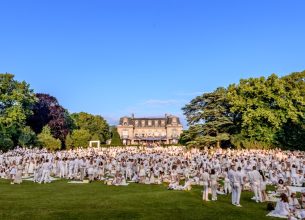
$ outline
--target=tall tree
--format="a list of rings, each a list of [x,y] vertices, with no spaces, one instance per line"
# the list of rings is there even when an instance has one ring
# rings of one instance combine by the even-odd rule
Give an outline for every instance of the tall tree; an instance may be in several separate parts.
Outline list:
[[[83,112],[79,112],[81,113],[75,113],[71,115],[75,122],[77,128],[80,129],[84,129],[89,131],[91,135],[95,137],[99,137],[99,139],[102,143],[106,143],[106,142],[108,138],[109,140],[110,136],[109,126],[106,120],[102,117],[98,115],[94,115]]]
[[[14,75],[6,73],[7,74],[0,74],[0,136],[4,136],[6,141],[0,142],[0,147],[6,145],[6,147],[10,145],[18,145],[18,137],[22,129],[25,125],[26,119],[28,116],[32,114],[31,106],[35,103],[36,99],[34,94],[29,85],[25,81],[20,82],[14,79]],[[7,141],[10,139],[12,141]]]
[[[283,125],[280,130],[276,134],[276,143],[286,148],[294,149],[305,150],[305,102],[304,104],[305,98],[305,71],[301,72],[298,72],[282,77],[285,83],[285,88],[287,95],[286,99],[290,99],[290,103],[294,108],[292,113],[293,117],[288,119]]]
[[[190,126],[189,132],[188,136],[193,138],[193,143],[200,145],[204,145],[220,147],[221,142],[229,140],[230,136],[228,132],[233,123],[232,121],[232,117],[230,114],[229,107],[230,107],[226,98],[226,94],[227,92],[225,88],[219,88],[215,91],[210,93],[205,93],[201,96],[199,96],[194,99],[182,109],[185,115]]]
[[[234,115],[238,116],[235,122],[237,129],[237,136],[246,141],[253,143],[261,143],[262,146],[271,146],[275,144],[278,131],[280,131],[285,123],[290,122],[298,122],[304,115],[304,111],[302,107],[304,104],[304,97],[298,89],[295,89],[296,84],[290,81],[280,78],[277,75],[273,74],[267,78],[262,77],[258,78],[250,78],[245,80],[241,80],[239,84],[230,85],[228,89],[228,99],[231,107],[230,110]]]
[[[37,133],[41,132],[43,127],[47,125],[50,127],[52,135],[57,139],[60,139],[63,144],[66,137],[73,127],[73,121],[70,116],[67,110],[62,107],[58,102],[56,98],[47,94],[38,93],[36,96],[38,100],[36,104],[32,108],[34,114],[28,118],[27,124]]]
[[[118,132],[116,127],[114,125],[111,129],[111,133],[112,137],[111,140],[111,145],[120,146],[124,145],[123,144],[120,138],[120,136]]]
[[[220,143],[227,143],[232,144],[237,147],[249,148],[258,147],[269,147],[280,146],[284,148],[305,149],[305,71],[293,73],[281,78],[274,74],[266,77],[243,79],[237,84],[232,84],[226,89],[218,89],[211,93],[206,93],[194,99],[187,105],[183,109],[188,121],[190,127],[184,138],[192,145],[209,145],[215,143],[218,147]]]

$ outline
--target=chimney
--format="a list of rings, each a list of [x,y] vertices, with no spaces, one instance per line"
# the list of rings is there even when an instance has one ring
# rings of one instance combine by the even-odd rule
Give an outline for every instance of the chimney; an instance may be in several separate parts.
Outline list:
[[[134,113],[132,113],[132,119],[134,119]]]
[[[165,114],[165,118],[169,117],[167,116],[169,115]]]

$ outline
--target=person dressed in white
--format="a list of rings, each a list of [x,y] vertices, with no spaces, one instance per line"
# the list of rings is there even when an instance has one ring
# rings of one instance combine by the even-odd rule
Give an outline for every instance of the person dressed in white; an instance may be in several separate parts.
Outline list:
[[[50,180],[50,176],[51,164],[50,164],[48,159],[46,159],[46,160],[42,165],[41,170],[42,168],[42,175],[39,182],[40,183],[45,182],[43,183],[48,183],[52,182]]]
[[[85,177],[86,173],[86,163],[85,158],[82,158],[79,162],[80,176],[80,181],[83,181]]]
[[[290,210],[295,211],[297,210],[295,209],[300,209],[301,207],[299,202],[297,198],[296,199],[296,194],[295,192],[291,192],[291,195],[288,199],[289,206]]]
[[[208,197],[209,191],[209,185],[210,177],[207,169],[205,169],[202,175],[203,187],[203,201],[209,201]]]
[[[89,182],[92,182],[94,179],[94,174],[93,176],[94,172],[94,169],[93,160],[90,160],[90,161],[87,167],[87,171],[89,180]]]
[[[59,178],[64,178],[65,176],[65,169],[64,162],[61,158],[58,162],[59,170]]]
[[[74,178],[73,175],[74,164],[74,160],[73,160],[70,158],[68,162],[68,179],[73,179]]]
[[[171,180],[169,185],[168,188],[169,189],[176,190],[179,185],[178,175],[176,169],[177,168],[176,165],[173,165],[171,173]]]
[[[145,175],[146,177],[145,169],[143,163],[143,161],[140,165],[139,176],[139,180],[140,178],[139,183],[144,183],[145,181]]]
[[[214,169],[212,169],[211,172],[210,178],[210,182],[212,197],[212,201],[216,201],[217,199],[217,186],[218,188],[217,176]]]
[[[295,164],[293,164],[291,170],[291,177],[292,185],[298,185],[299,183],[299,177],[297,173],[297,168]]]
[[[17,172],[17,167],[15,162],[14,162],[11,167],[10,170],[10,174],[9,172],[11,180],[11,184],[14,184],[15,177]]]
[[[249,180],[253,191],[255,195],[255,199],[257,203],[260,202],[262,202],[262,198],[261,187],[262,177],[258,171],[256,170],[256,166],[253,166],[253,170],[248,174],[249,176]]]
[[[223,175],[224,177],[224,193],[226,194],[230,194],[231,192],[231,188],[230,181],[228,177],[228,168],[225,168],[225,171]]]
[[[234,174],[234,178],[233,189],[235,192],[235,201],[233,201],[233,204],[237,206],[237,207],[241,207],[240,202],[241,193],[243,184],[243,175],[241,171],[241,167],[238,167],[237,171]]]
[[[228,172],[228,178],[229,178],[232,191],[232,196],[231,194],[232,199],[231,200],[233,205],[236,205],[235,201],[236,202],[237,191],[235,187],[234,186],[235,178],[236,174],[236,170],[234,169],[236,169],[234,164],[232,164],[230,170]]]
[[[22,173],[23,169],[22,162],[21,160],[18,166],[17,164],[17,171],[15,176],[14,183],[18,184],[22,183]]]
[[[39,176],[40,173],[41,163],[40,161],[36,161],[36,163],[34,165],[34,174],[33,181],[35,182],[39,182],[40,178],[40,174]]]
[[[262,201],[268,201],[268,196],[266,192],[266,187],[267,183],[266,178],[262,170],[259,170],[260,175],[261,173],[262,179],[260,187],[261,192],[262,196]]]
[[[28,173],[31,177],[34,173],[34,165],[35,165],[33,160],[31,159],[29,164]]]
[[[288,217],[290,215],[290,211],[289,206],[288,199],[287,195],[283,193],[280,197],[282,198],[277,202],[275,209],[275,210],[272,211],[273,216],[274,215],[279,215],[284,217]]]

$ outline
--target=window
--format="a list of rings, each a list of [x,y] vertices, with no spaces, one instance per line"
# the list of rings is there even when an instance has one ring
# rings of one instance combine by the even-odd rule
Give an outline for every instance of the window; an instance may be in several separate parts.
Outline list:
[[[139,123],[138,120],[135,120],[135,126],[138,126]]]
[[[150,119],[148,122],[148,126],[152,126],[152,121]]]
[[[122,133],[123,139],[129,138],[128,137],[128,131],[126,130],[125,129]]]
[[[177,138],[178,137],[177,132],[176,128],[175,130],[174,128],[172,131],[172,136],[173,138]]]
[[[155,127],[158,127],[159,125],[158,120],[155,120]]]
[[[128,120],[129,119],[125,118],[123,120],[123,125],[126,126],[128,125]]]
[[[145,125],[145,120],[143,120],[141,122],[143,128]]]
[[[165,126],[165,121],[163,119],[161,122],[162,127],[163,126]]]
[[[177,118],[173,118],[172,120],[172,124],[176,124],[177,122]]]

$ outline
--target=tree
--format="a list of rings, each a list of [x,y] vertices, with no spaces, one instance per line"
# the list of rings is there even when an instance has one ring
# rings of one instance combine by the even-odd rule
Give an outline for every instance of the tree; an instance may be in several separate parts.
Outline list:
[[[287,99],[289,99],[294,108],[292,113],[293,117],[288,119],[283,125],[280,130],[276,134],[276,143],[280,145],[285,148],[303,150],[305,150],[305,105],[304,101],[305,93],[305,71],[301,72],[298,72],[282,77],[285,83],[285,90],[287,94]]]
[[[276,143],[280,145],[282,148],[287,149],[295,149],[304,151],[305,149],[305,122],[304,120],[296,123],[290,120],[282,126],[281,130],[279,130],[276,134]]]
[[[73,125],[73,120],[71,119],[69,114],[68,111],[61,106],[55,106],[51,108],[51,119],[48,124],[50,126],[52,135],[60,140],[61,140],[63,147],[64,145],[65,139],[69,132],[72,131]]]
[[[10,146],[12,142],[14,146],[18,144],[18,136],[21,129],[25,126],[26,118],[32,114],[31,106],[35,103],[36,99],[34,94],[29,85],[25,81],[20,82],[14,79],[14,75],[6,73],[7,74],[0,74],[0,128],[1,136],[4,138],[1,142],[1,146]],[[11,141],[7,140],[10,139]]]
[[[261,143],[262,146],[271,146],[275,145],[278,132],[282,129],[285,124],[290,122],[297,123],[304,117],[304,106],[305,102],[304,97],[300,89],[295,82],[289,77],[279,78],[277,75],[273,74],[267,78],[262,77],[258,78],[252,78],[240,81],[238,85],[230,85],[228,89],[228,99],[231,107],[230,110],[237,120],[234,121],[237,129],[237,134],[240,140],[244,140],[256,144]]]
[[[36,140],[37,138],[35,132],[33,131],[32,130],[29,126],[24,127],[21,131],[21,134],[19,135],[18,144],[23,147],[35,146],[34,145],[36,144]]]
[[[182,109],[185,115],[190,126],[188,133],[188,139],[193,140],[192,144],[211,146],[215,145],[215,146],[220,148],[221,142],[229,140],[230,136],[228,132],[230,128],[233,124],[233,120],[230,111],[230,107],[226,98],[226,94],[227,92],[225,88],[219,88],[215,91],[210,93],[205,93],[201,96],[199,96],[194,99]]]
[[[74,119],[77,128],[79,129],[83,129],[88,130],[90,134],[96,138],[97,136],[101,143],[106,143],[106,142],[110,137],[109,125],[108,124],[104,118],[98,115],[94,115],[83,112],[79,112],[81,113],[75,113],[70,116]]]
[[[305,149],[305,71],[294,73],[281,77],[273,74],[266,78],[262,77],[257,78],[241,79],[239,83],[230,85],[227,89],[220,88],[211,93],[206,93],[193,99],[190,103],[183,108],[184,113],[190,126],[188,132],[184,133],[183,139],[187,140],[187,144],[192,146],[216,144],[217,147],[222,144],[231,145],[240,148],[268,148],[278,146],[283,148],[298,149]]]
[[[0,149],[5,151],[8,150],[12,149],[14,147],[14,143],[11,139],[9,134],[8,136],[5,132],[1,131],[3,132],[0,132]]]
[[[38,140],[41,146],[51,150],[57,150],[61,148],[61,142],[60,140],[53,137],[51,133],[51,130],[49,126],[44,126],[41,133],[37,136],[38,138]]]
[[[65,145],[67,149],[70,149],[74,147],[73,142],[73,138],[72,140],[71,134],[69,134],[66,136]]]
[[[120,146],[122,146],[123,145],[116,127],[113,127],[111,131],[113,132],[111,132],[112,134],[111,145]]]
[[[89,142],[91,139],[91,135],[89,131],[84,129],[78,129],[73,131],[71,136],[72,142],[74,147],[84,147],[84,148],[88,147]]]
[[[184,130],[180,136],[179,143],[179,144],[183,145],[187,145],[188,142],[192,141],[192,137],[189,130]]]
[[[65,139],[68,134],[74,127],[73,121],[70,116],[67,110],[62,107],[58,102],[56,98],[47,94],[38,93],[36,96],[38,100],[36,104],[32,106],[32,111],[33,109],[34,114],[28,118],[27,123],[34,130],[36,134],[40,133],[43,127],[47,125],[50,127],[52,135],[57,139],[61,139],[62,145],[64,145]]]

